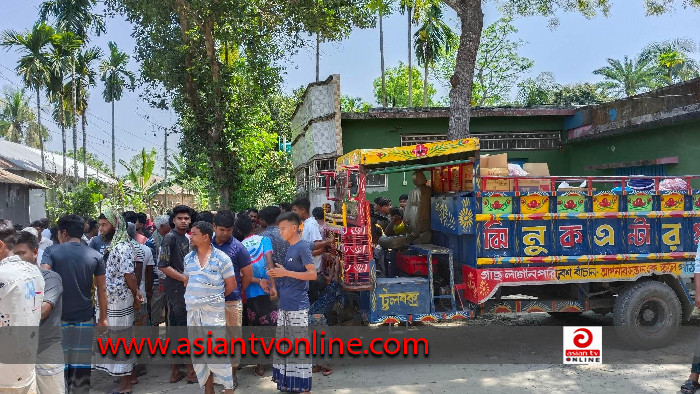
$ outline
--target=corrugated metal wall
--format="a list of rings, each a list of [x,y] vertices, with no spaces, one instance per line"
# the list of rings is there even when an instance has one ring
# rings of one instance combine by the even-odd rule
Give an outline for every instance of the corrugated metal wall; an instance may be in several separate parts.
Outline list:
[[[0,184],[0,218],[10,220],[15,224],[20,224],[24,226],[29,226],[29,189],[24,186],[8,184]]]

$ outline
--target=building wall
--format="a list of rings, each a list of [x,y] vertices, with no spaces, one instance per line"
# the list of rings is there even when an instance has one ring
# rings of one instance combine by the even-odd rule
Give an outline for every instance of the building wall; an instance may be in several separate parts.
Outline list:
[[[26,186],[11,184],[0,183],[0,218],[10,220],[15,224],[20,224],[24,226],[28,226],[30,222],[29,215],[29,190]]]
[[[29,218],[30,222],[41,219],[47,217],[46,210],[46,199],[47,191],[43,189],[29,189]]]
[[[610,137],[572,143],[566,146],[566,156],[570,158],[571,174],[580,175],[613,175],[613,170],[584,170],[585,166],[601,164],[625,162],[654,159],[664,157],[678,156],[680,163],[667,165],[667,175],[689,175],[700,174],[700,121],[696,121]],[[700,185],[692,185],[699,188]]]
[[[412,134],[447,134],[449,118],[429,118],[427,119],[372,119],[342,120],[343,142],[344,154],[356,149],[370,149],[397,146],[401,145],[401,135]],[[564,130],[564,117],[534,117],[520,116],[518,117],[473,117],[470,124],[472,133],[477,137],[479,133]],[[569,175],[569,161],[566,154],[560,150],[547,150],[545,151],[509,151],[509,158],[529,162],[548,162],[551,175]],[[410,173],[405,174],[405,186],[403,173],[387,175],[388,190],[384,188],[367,188],[367,198],[371,201],[376,197],[380,195],[391,198],[393,203],[397,206],[399,196],[413,189]],[[501,152],[488,152],[492,154]]]

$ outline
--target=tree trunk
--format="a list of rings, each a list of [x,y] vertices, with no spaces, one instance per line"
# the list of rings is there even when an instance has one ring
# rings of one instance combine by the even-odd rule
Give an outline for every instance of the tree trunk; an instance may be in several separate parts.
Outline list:
[[[316,34],[316,82],[320,82],[320,35],[318,31]]]
[[[42,177],[44,177],[46,173],[45,172],[45,166],[44,149],[42,132],[41,121],[41,115],[40,86],[35,87],[36,92],[37,104],[37,118],[39,130],[39,142],[41,158],[41,163]]]
[[[385,107],[387,106],[386,93],[385,70],[384,56],[383,37],[383,19],[382,12],[380,6],[379,17],[380,49],[381,78],[382,86],[382,106]]]
[[[114,98],[112,98],[111,103],[112,128],[111,133],[111,143],[112,175],[116,177],[115,155],[115,122],[114,118],[115,112],[115,103]]]
[[[72,105],[71,112],[73,124],[72,123],[73,133],[73,156],[74,186],[77,186],[78,182],[78,161],[77,148],[78,142],[77,131],[76,106],[76,96],[77,94],[75,80],[75,57],[73,54],[72,63],[72,68],[71,72],[72,78],[71,85],[72,83]]]
[[[82,143],[83,147],[83,167],[84,181],[87,185],[88,180],[87,173],[87,157],[86,138],[87,136],[86,131],[87,123],[86,112],[85,108],[81,116],[82,120],[82,135],[83,139]]]
[[[407,107],[411,108],[413,104],[412,101],[412,50],[411,39],[412,33],[411,35],[412,25],[412,8],[410,5],[407,9],[408,21],[408,103]]]
[[[427,107],[427,98],[428,78],[428,62],[426,61],[424,65],[424,71],[423,92],[423,107]]]
[[[483,16],[481,1],[465,0],[445,0],[446,4],[455,10],[461,22],[461,29],[460,42],[456,60],[455,72],[451,78],[450,102],[450,118],[447,139],[460,139],[469,137],[469,129],[474,68],[483,25]]]
[[[62,140],[63,171],[62,171],[64,179],[66,178],[67,162],[66,156],[67,150],[67,143],[65,121],[65,113],[63,105],[64,105],[64,98],[62,93],[60,99],[59,116],[59,120],[61,124]]]

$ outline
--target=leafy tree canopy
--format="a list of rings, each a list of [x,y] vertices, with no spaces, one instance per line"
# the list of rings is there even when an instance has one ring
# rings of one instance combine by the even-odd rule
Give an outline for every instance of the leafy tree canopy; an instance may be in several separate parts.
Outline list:
[[[408,107],[408,77],[409,69],[404,63],[399,62],[398,66],[386,69],[386,85],[387,107]],[[422,104],[423,85],[422,74],[418,68],[412,67],[412,91],[413,107],[420,107]],[[381,104],[381,77],[375,79],[373,83],[375,100]],[[436,92],[435,87],[429,83],[427,87],[427,106],[435,106],[433,99]]]

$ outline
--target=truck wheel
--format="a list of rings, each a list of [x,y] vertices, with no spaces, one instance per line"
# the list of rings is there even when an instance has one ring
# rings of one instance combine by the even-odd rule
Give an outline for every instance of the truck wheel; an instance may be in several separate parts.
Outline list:
[[[682,310],[680,302],[674,291],[665,283],[652,280],[646,280],[629,286],[622,291],[616,298],[613,311],[613,319],[616,331],[622,340],[633,347],[639,349],[650,349],[665,345],[675,337],[682,318]]]

